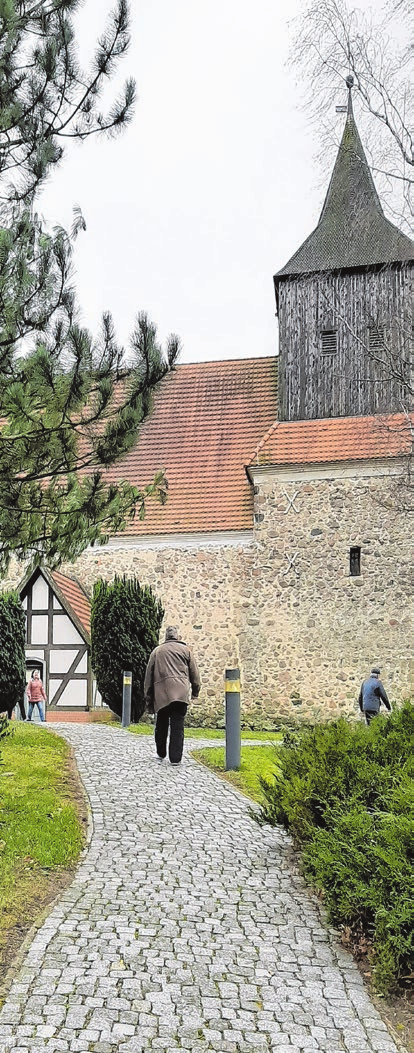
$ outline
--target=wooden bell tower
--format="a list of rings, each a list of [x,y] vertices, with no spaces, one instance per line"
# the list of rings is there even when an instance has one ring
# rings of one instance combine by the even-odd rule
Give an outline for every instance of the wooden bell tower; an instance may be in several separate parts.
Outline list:
[[[398,411],[407,405],[407,387],[412,389],[414,243],[385,217],[373,180],[354,118],[351,95],[353,78],[348,76],[348,108],[343,135],[318,225],[289,261],[274,277],[279,327],[279,419],[283,421],[362,415],[367,416]]]

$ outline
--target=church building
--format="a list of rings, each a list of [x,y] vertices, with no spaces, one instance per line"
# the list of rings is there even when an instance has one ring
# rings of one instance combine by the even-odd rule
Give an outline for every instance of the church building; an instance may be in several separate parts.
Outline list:
[[[401,499],[412,450],[413,424],[409,395],[413,388],[412,364],[414,243],[384,216],[354,119],[350,84],[348,110],[342,139],[318,225],[274,279],[280,338],[279,356],[178,366],[159,386],[151,417],[142,425],[137,445],[108,475],[144,486],[159,468],[165,468],[170,492],[166,506],[148,504],[147,516],[101,548],[88,549],[75,564],[60,568],[67,578],[78,580],[89,595],[98,576],[110,580],[117,574],[136,575],[142,584],[150,584],[164,605],[166,623],[177,625],[199,661],[203,685],[198,705],[200,718],[223,713],[225,667],[240,666],[244,714],[257,722],[281,718],[322,719],[341,713],[353,714],[360,682],[377,663],[390,698],[398,701],[414,693],[412,524]]]

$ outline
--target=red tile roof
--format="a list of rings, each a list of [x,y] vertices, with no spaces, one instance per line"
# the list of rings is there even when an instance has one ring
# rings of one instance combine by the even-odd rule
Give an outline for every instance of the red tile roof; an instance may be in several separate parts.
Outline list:
[[[414,414],[411,419],[411,431],[409,419],[404,414],[385,416],[320,419],[290,422],[274,422],[256,447],[249,463],[252,468],[256,465],[282,465],[353,461],[406,455],[411,451],[413,436]]]
[[[150,482],[157,469],[165,468],[169,486],[167,504],[162,506],[153,501],[148,502],[146,518],[141,522],[137,519],[126,529],[126,534],[146,535],[237,530],[250,529],[252,522],[252,494],[245,470],[251,451],[274,421],[277,410],[277,360],[273,357],[180,365],[164,379],[154,399],[153,413],[142,426],[136,446],[106,474],[109,479],[123,479],[141,487]]]
[[[69,614],[73,614],[90,638],[90,601],[79,584],[58,571],[53,571],[50,575],[65,602],[65,606]]]

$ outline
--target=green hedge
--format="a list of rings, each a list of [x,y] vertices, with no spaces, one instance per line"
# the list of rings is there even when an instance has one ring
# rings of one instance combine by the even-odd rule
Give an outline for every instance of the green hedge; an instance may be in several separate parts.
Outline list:
[[[5,710],[9,705],[12,709],[23,699],[26,683],[26,658],[25,654],[26,624],[25,615],[19,595],[14,591],[0,593],[0,650],[2,670],[2,697],[0,701],[0,711]]]
[[[100,579],[94,585],[91,614],[92,663],[99,691],[105,704],[118,716],[122,716],[123,671],[132,670],[131,720],[136,723],[143,714],[145,707],[143,688],[146,667],[151,651],[158,645],[160,629],[164,613],[162,605],[155,596],[150,587],[140,585],[137,579],[116,578],[110,584]]]
[[[307,729],[298,735],[288,733],[278,753],[280,772],[272,782],[262,781],[265,802],[259,814],[259,823],[281,823],[289,829],[302,847],[304,872],[311,884],[322,892],[333,924],[350,926],[373,940],[373,974],[377,989],[383,991],[393,988],[414,970],[414,889],[413,866],[414,844],[414,706],[408,702],[388,718],[379,717],[367,728],[361,724],[351,725],[342,719],[331,724]]]

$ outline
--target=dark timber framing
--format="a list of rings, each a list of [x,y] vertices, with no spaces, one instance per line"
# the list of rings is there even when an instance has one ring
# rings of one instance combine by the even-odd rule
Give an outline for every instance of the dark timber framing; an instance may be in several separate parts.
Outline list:
[[[27,627],[26,648],[31,651],[39,650],[44,653],[45,688],[48,699],[53,685],[59,680],[59,686],[50,704],[48,701],[47,710],[54,711],[59,709],[59,702],[68,684],[72,681],[87,682],[87,705],[73,706],[67,707],[74,712],[91,708],[92,700],[92,675],[90,663],[90,640],[86,630],[47,570],[40,568],[24,580],[20,588],[20,595],[22,602],[26,598],[26,609]],[[82,642],[54,643],[53,636],[53,629],[56,619],[67,617],[82,638]],[[77,652],[67,672],[50,672],[50,660],[52,652],[66,652]],[[48,601],[45,607],[33,607],[33,587],[40,577],[46,582],[48,593]],[[33,613],[37,616],[47,617],[47,631],[43,642],[33,642]],[[85,655],[87,659],[87,671],[79,672],[79,667]],[[54,607],[54,597],[59,602],[60,608]],[[62,709],[66,708],[64,703]]]

